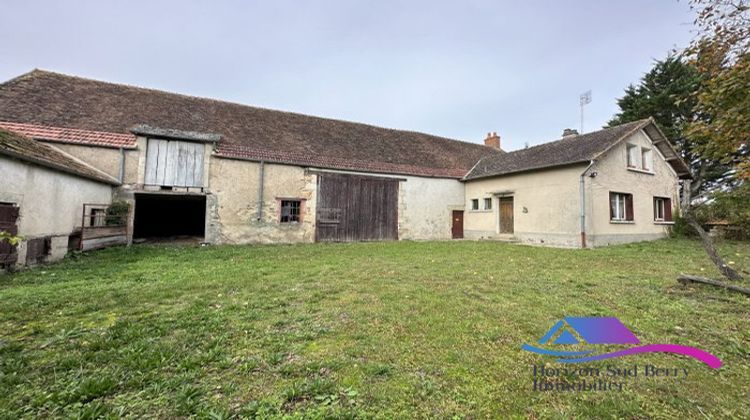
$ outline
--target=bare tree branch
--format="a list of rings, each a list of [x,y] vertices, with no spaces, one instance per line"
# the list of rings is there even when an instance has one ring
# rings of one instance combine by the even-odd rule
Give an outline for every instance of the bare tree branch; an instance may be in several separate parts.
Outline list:
[[[750,296],[750,289],[725,283],[716,280],[695,276],[687,275],[682,275],[678,276],[677,281],[683,284],[694,283],[698,283],[711,285],[739,292],[744,294]]]

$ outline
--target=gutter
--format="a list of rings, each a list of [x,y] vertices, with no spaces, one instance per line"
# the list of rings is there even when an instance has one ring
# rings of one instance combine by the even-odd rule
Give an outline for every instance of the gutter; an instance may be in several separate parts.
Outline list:
[[[125,152],[124,150],[121,146],[119,149],[120,159],[119,171],[118,180],[121,185],[124,182],[125,168]]]
[[[580,226],[581,244],[581,248],[586,248],[586,213],[585,206],[586,202],[585,195],[585,178],[587,173],[592,167],[595,163],[595,160],[591,160],[589,164],[586,168],[581,174],[579,178],[580,207]]]

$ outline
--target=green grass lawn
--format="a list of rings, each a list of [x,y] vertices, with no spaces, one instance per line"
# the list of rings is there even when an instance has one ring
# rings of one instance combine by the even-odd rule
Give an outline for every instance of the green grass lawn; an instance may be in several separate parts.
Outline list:
[[[683,287],[674,280],[679,272],[718,276],[697,241],[666,240],[592,250],[549,249],[490,242],[411,242],[322,245],[189,247],[143,246],[111,249],[75,256],[59,264],[0,277],[0,417],[234,417],[378,417],[465,418],[512,417],[533,418],[606,417],[629,418],[664,417],[741,417],[750,412],[750,299],[735,293],[702,286]],[[562,316],[618,316],[645,343],[670,343],[698,346],[721,357],[725,365],[716,371],[691,358],[665,354],[639,355],[576,366],[622,368],[648,364],[689,370],[686,378],[637,378],[626,381],[623,392],[533,392],[532,366],[562,367],[548,358],[520,350],[522,344],[535,342]],[[750,243],[724,243],[721,250],[738,268],[750,270]]]

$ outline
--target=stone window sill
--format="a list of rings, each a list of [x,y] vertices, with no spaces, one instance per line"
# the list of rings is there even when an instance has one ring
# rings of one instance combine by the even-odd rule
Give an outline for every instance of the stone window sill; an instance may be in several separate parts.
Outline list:
[[[654,171],[649,170],[645,170],[637,168],[631,167],[626,168],[630,171],[640,173],[651,175],[655,175]]]
[[[610,223],[613,224],[635,224],[635,222],[634,221],[618,220],[611,220]]]

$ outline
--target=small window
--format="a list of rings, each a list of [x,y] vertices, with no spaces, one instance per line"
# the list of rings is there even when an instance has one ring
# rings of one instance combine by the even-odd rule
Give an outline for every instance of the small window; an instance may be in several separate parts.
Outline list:
[[[484,201],[484,209],[487,210],[491,210],[492,208],[492,198],[485,198]]]
[[[92,208],[91,210],[89,224],[90,227],[98,227],[105,226],[106,218],[106,208]]]
[[[633,212],[633,199],[632,194],[610,192],[610,221],[634,221]]]
[[[479,199],[472,199],[471,202],[471,210],[479,210]]]
[[[629,144],[627,146],[627,166],[630,168],[638,168],[638,146]]]
[[[301,208],[301,200],[281,200],[281,210],[280,223],[289,223],[300,222]]]
[[[644,148],[643,147],[641,151],[642,157],[642,169],[648,171],[653,171],[653,153],[651,149]]]
[[[654,197],[654,221],[659,222],[667,222],[672,221],[671,199],[662,197]]]

